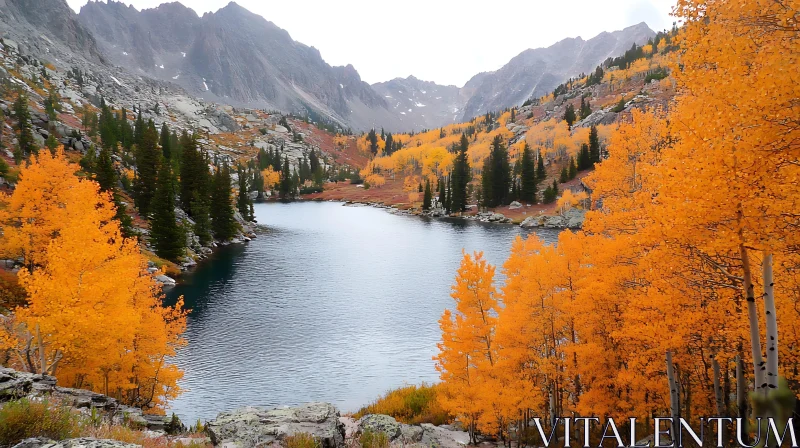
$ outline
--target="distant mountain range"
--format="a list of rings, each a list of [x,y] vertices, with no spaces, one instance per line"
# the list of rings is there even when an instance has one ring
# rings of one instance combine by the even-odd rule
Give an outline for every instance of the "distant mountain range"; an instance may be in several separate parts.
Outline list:
[[[635,43],[643,43],[656,34],[644,23],[611,33],[603,33],[591,39],[569,38],[547,48],[526,50],[499,70],[475,75],[464,87],[444,86],[410,77],[370,85],[362,81],[354,66],[334,67],[325,62],[317,49],[293,40],[288,32],[233,2],[218,11],[200,16],[179,2],[167,3],[153,9],[138,10],[119,2],[89,1],[76,16],[63,0],[0,0],[0,18],[20,18],[52,35],[90,60],[117,65],[140,75],[177,84],[189,93],[208,101],[306,114],[328,119],[358,130],[380,127],[393,131],[407,131],[433,128],[468,119],[487,112],[521,104],[528,98],[545,94],[570,77],[592,70],[609,57],[620,55]]]

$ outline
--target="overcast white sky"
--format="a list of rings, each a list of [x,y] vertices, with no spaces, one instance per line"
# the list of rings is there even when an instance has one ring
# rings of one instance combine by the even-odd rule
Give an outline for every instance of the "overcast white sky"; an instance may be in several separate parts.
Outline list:
[[[469,0],[237,0],[238,4],[262,16],[289,32],[293,39],[320,50],[323,58],[331,65],[353,64],[365,81],[372,83],[413,75],[420,79],[461,86],[478,72],[496,70],[525,49],[548,46],[566,37],[590,38],[604,31],[614,31],[643,21],[656,31],[670,28],[673,21],[669,14],[676,0],[505,0]],[[200,14],[215,11],[225,6],[230,0],[180,0],[184,4]],[[124,0],[141,10],[158,6],[165,0]],[[77,12],[88,0],[66,0]]]

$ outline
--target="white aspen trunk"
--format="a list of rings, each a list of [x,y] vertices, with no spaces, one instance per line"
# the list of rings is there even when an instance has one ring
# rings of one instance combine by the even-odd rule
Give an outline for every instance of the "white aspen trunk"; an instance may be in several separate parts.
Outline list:
[[[680,415],[680,405],[678,384],[675,377],[674,366],[672,360],[672,355],[671,351],[667,351],[666,356],[667,374],[670,392],[670,400],[671,416],[673,420],[671,431],[671,437],[674,442],[677,438],[676,436],[679,425],[678,419]]]
[[[740,250],[743,266],[743,280],[748,310],[749,323],[754,371],[754,388],[756,392],[762,392],[766,390],[767,384],[765,378],[765,372],[766,368],[762,353],[757,311],[755,302],[749,258],[747,251],[743,244],[740,244]]]
[[[551,384],[549,402],[549,408],[551,428],[556,425],[556,415],[555,392],[555,383]]]
[[[747,400],[747,387],[746,380],[744,376],[744,364],[740,355],[736,355],[736,381],[738,417],[742,419],[740,424],[743,425],[742,430],[742,434],[748,434],[747,421],[748,423]],[[745,444],[749,442],[744,439]]]
[[[45,375],[47,374],[47,368],[46,359],[43,342],[38,323],[36,329],[36,335],[38,347],[40,358],[40,374]]]
[[[721,387],[720,374],[720,366],[716,358],[712,358],[713,374],[713,382],[715,398],[716,410],[718,418],[723,416],[723,400]]]
[[[762,266],[764,295],[764,300],[766,327],[766,355],[767,359],[766,366],[766,377],[767,387],[775,390],[778,386],[778,370],[779,364],[778,341],[778,331],[774,291],[773,266],[773,258],[772,254],[764,253]]]

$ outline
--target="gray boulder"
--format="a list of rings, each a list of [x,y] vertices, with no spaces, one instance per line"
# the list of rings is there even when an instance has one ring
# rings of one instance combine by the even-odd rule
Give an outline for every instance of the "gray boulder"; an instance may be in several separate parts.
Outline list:
[[[340,413],[333,405],[326,403],[311,403],[293,408],[267,410],[262,408],[248,407],[227,413],[222,413],[214,420],[208,423],[206,427],[213,444],[249,448],[266,445],[283,440],[288,436],[300,433],[308,433],[319,440],[322,448],[341,448],[345,446],[345,428],[339,419]]]
[[[358,430],[361,434],[366,431],[379,432],[383,432],[388,436],[391,441],[401,436],[401,424],[392,417],[387,415],[375,414],[368,414],[358,420]]]
[[[555,216],[548,216],[544,218],[543,223],[543,227],[548,228],[565,228],[567,222],[563,216],[557,215]]]
[[[140,445],[126,443],[114,440],[87,438],[70,439],[59,441],[55,441],[43,438],[33,438],[22,441],[13,447],[16,448],[138,448]]]
[[[165,286],[174,286],[176,285],[176,281],[170,277],[165,275],[160,275],[155,277],[155,280]]]
[[[411,443],[415,443],[420,442],[423,438],[425,433],[424,429],[420,426],[416,425],[401,424],[401,437],[404,442]]]
[[[33,133],[32,134],[33,138],[36,144],[39,148],[43,148],[45,145],[45,139],[42,135],[37,132]]]
[[[566,212],[565,211],[564,217],[566,220],[566,227],[572,229],[581,228],[585,219],[586,211],[581,209],[572,208]]]
[[[528,228],[539,227],[541,226],[541,217],[537,216],[531,216],[524,219],[520,225],[520,226],[524,228]]]

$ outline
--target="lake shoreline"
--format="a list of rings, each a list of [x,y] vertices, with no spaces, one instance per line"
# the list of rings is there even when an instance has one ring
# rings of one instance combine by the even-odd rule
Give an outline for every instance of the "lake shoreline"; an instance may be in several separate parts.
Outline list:
[[[165,304],[175,303],[183,295],[186,308],[190,309],[185,336],[189,344],[179,350],[173,362],[186,373],[179,385],[187,391],[169,407],[185,421],[213,418],[220,409],[233,409],[248,405],[272,407],[326,400],[346,412],[357,410],[388,390],[408,384],[439,381],[432,359],[441,332],[437,323],[444,310],[452,305],[450,286],[465,253],[484,252],[487,262],[500,266],[506,260],[515,239],[531,233],[515,225],[491,225],[468,219],[409,219],[384,207],[361,205],[343,206],[342,202],[296,201],[289,204],[270,201],[254,205],[257,238],[244,245],[236,244],[224,246],[182,277],[178,285],[165,291]],[[547,243],[557,242],[558,230],[536,232]]]

